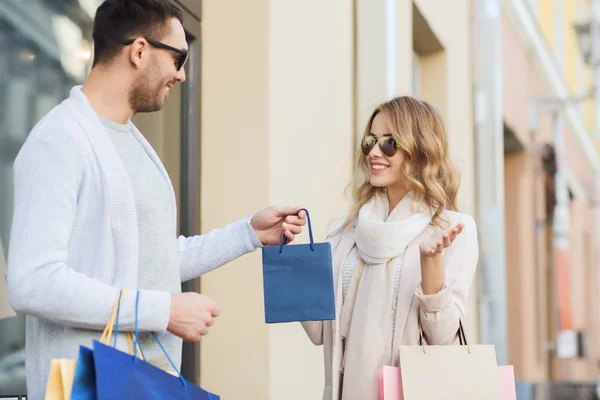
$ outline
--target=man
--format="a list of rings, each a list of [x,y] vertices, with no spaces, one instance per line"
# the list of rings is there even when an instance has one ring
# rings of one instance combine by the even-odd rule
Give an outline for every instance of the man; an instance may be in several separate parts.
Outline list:
[[[140,292],[138,327],[143,334],[141,340],[146,358],[158,367],[170,369],[169,363],[149,334],[157,331],[168,353],[179,365],[182,340],[197,341],[207,333],[219,311],[211,299],[196,293],[181,293],[181,282],[195,278],[262,246],[280,244],[282,232],[291,241],[305,223],[305,215],[295,216],[299,209],[273,207],[203,236],[176,238],[177,213],[175,197],[169,177],[153,149],[129,120],[137,112],[153,112],[162,108],[172,86],[185,80],[184,66],[188,53],[181,11],[167,0],[106,0],[97,11],[94,26],[95,58],[90,76],[82,87],[74,87],[69,98],[55,108],[34,128],[15,161],[14,170],[15,191],[14,214],[8,261],[8,291],[10,302],[16,310],[27,314],[26,366],[29,399],[43,399],[52,358],[77,358],[79,344],[90,345],[107,323],[121,288],[128,288],[120,304],[119,331],[133,331],[135,323],[136,291]],[[121,334],[116,347],[127,350],[126,342]]]

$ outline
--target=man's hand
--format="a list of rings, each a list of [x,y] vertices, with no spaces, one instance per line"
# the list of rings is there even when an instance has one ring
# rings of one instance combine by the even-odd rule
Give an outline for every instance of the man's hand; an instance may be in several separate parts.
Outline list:
[[[263,245],[280,245],[283,232],[284,233],[288,243],[293,241],[296,235],[302,233],[302,226],[306,224],[306,212],[302,211],[296,216],[302,207],[282,207],[272,206],[254,215],[250,223],[256,234]]]
[[[186,293],[172,294],[171,309],[167,330],[186,341],[194,342],[200,340],[202,336],[207,334],[214,321],[213,319],[219,315],[219,310],[214,302],[206,296],[193,292],[184,292]]]

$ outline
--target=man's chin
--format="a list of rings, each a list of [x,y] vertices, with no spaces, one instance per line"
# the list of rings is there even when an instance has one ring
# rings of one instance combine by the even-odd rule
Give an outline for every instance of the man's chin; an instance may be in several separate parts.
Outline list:
[[[161,101],[163,102],[158,102],[155,104],[151,106],[138,107],[136,113],[150,113],[160,111],[164,108],[165,102],[166,101]]]

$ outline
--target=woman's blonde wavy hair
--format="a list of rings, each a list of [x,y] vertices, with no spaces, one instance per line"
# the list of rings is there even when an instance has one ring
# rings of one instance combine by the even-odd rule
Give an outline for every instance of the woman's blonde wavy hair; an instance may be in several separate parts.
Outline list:
[[[411,193],[416,204],[422,205],[432,213],[432,224],[441,226],[441,215],[444,210],[457,210],[456,199],[459,183],[458,175],[449,157],[447,131],[440,112],[433,106],[424,101],[408,96],[395,98],[380,105],[372,112],[363,135],[370,135],[373,120],[378,114],[382,115],[394,138],[405,157],[401,167],[402,178],[408,193]],[[353,205],[345,222],[334,234],[344,231],[358,216],[360,209],[382,190],[369,184],[370,168],[365,157],[359,147],[353,180],[348,188],[352,190]]]

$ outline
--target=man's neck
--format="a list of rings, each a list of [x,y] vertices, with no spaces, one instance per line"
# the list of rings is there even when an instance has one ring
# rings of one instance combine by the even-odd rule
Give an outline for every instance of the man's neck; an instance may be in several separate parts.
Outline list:
[[[107,69],[97,69],[93,69],[88,78],[82,87],[82,91],[86,96],[95,112],[100,116],[117,123],[123,124],[127,123],[134,113],[130,106],[128,96],[129,86],[124,78],[116,76]]]

